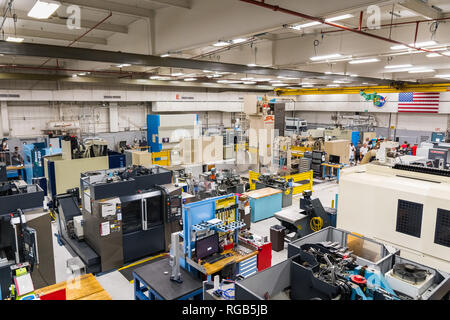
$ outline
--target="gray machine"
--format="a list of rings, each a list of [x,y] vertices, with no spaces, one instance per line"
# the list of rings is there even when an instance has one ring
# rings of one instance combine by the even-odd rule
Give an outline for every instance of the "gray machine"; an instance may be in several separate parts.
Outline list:
[[[42,209],[44,197],[44,191],[37,185],[28,185],[18,181],[0,184],[0,296],[6,298],[9,294],[9,287],[12,283],[12,271],[15,265],[28,264],[33,284],[35,289],[54,284],[56,280],[55,276],[51,221],[50,215]]]
[[[285,261],[245,279],[235,282],[235,300],[442,300],[448,299],[450,287],[450,276],[446,273],[400,257],[399,251],[394,248],[388,248],[383,244],[368,238],[358,236],[343,230],[328,227],[318,232],[309,235],[288,245],[288,259]]]
[[[288,207],[292,205],[293,189],[293,181],[287,181],[279,177],[275,177],[269,174],[261,174],[256,182],[254,180],[256,190],[261,189],[268,187],[281,190],[282,192],[282,208]]]
[[[309,189],[303,192],[303,196],[300,200],[300,209],[290,208],[277,212],[274,215],[286,229],[286,240],[290,242],[314,232],[330,226],[336,226],[336,210],[332,208],[324,208],[319,199],[311,199],[312,193]]]
[[[58,211],[59,233],[63,242],[69,246],[74,255],[78,255],[86,267],[86,271],[94,273],[107,271],[155,253],[167,250],[170,242],[170,234],[181,229],[181,219],[182,188],[171,184],[172,172],[161,167],[146,168],[138,166],[122,169],[106,170],[83,173],[81,179],[81,195],[82,211],[78,207],[76,195],[70,194],[58,197]],[[83,233],[79,229],[80,223],[83,227]],[[82,222],[77,220],[82,213]]]
[[[119,198],[111,198],[107,199],[95,200],[93,202],[83,203],[84,236],[87,242],[101,258],[101,270],[104,271],[113,269],[122,266],[124,261],[123,246],[122,220],[121,215],[121,203]]]

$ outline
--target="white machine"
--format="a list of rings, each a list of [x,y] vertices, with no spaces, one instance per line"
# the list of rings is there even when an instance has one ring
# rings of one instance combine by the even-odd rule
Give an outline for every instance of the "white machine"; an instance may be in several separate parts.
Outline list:
[[[340,177],[339,188],[337,227],[372,238],[400,249],[403,257],[450,273],[450,176],[445,176],[449,172],[436,172],[441,174],[423,173],[439,170],[427,168],[404,166],[393,167],[371,164],[344,169]]]
[[[414,299],[419,299],[433,284],[435,275],[430,271],[425,269],[421,269],[416,265],[405,263],[403,264],[398,264],[394,265],[393,269],[389,270],[385,275],[386,280],[393,290],[405,294]]]

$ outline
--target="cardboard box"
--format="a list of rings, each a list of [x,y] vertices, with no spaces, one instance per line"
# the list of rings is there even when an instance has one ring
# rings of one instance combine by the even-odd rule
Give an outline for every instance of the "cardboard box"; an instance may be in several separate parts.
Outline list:
[[[132,164],[134,165],[151,166],[152,164],[152,154],[146,151],[134,151],[132,154]]]
[[[335,140],[331,141],[326,141],[324,144],[324,150],[327,154],[326,156],[326,160],[329,161],[330,155],[332,155],[340,157],[340,163],[343,164],[349,164],[350,142],[349,140]]]

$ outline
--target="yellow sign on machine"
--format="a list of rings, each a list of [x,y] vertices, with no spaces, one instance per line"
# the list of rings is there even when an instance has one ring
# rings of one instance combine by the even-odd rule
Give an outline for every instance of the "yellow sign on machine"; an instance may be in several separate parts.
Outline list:
[[[226,198],[216,200],[216,218],[222,220],[224,223],[226,225],[236,220],[235,210],[235,206],[236,202],[235,196],[231,196]]]
[[[293,175],[284,176],[283,179],[287,181],[291,179],[295,183],[302,181],[307,181],[307,183],[304,183],[300,185],[294,186],[293,191],[292,190],[293,195],[302,193],[303,191],[308,190],[313,190],[313,171],[310,171],[306,172]],[[250,171],[249,172],[249,180],[250,190],[255,190],[256,186],[254,182],[256,180],[258,180],[260,174],[256,172]],[[289,194],[288,192],[287,195]]]

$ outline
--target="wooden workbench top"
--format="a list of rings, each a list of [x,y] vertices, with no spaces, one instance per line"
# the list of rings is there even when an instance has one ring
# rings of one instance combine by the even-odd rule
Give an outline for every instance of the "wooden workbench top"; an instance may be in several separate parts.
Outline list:
[[[97,280],[92,274],[87,274],[76,278],[70,281],[66,281],[55,284],[50,286],[35,290],[35,293],[41,296],[47,294],[66,288],[66,300],[112,300],[111,296],[107,293]]]
[[[280,193],[282,193],[282,191],[281,190],[268,187],[262,189],[250,191],[243,194],[251,198],[257,199],[269,196]]]
[[[234,262],[238,263],[245,260],[250,258],[258,254],[258,251],[254,251],[246,255],[242,255],[236,252],[231,250],[224,251],[224,253],[231,253],[234,255],[233,256],[225,258],[216,262],[212,264],[206,263],[202,265],[206,271],[206,274],[209,275],[216,273],[222,270],[225,266],[227,264],[234,261]]]

